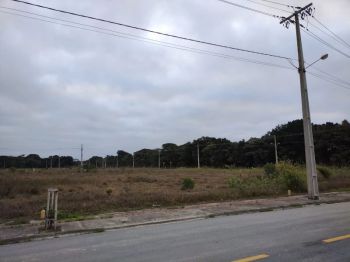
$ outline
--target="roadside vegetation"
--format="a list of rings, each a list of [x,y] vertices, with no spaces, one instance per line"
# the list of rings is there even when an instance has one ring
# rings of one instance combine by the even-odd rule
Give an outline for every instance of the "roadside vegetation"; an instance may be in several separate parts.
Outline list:
[[[246,168],[222,169],[200,168],[156,169],[146,168],[92,169],[81,172],[77,168],[67,169],[8,169],[0,171],[0,222],[13,221],[28,221],[32,219],[39,219],[39,211],[46,206],[47,189],[52,186],[59,189],[59,219],[79,220],[94,214],[145,208],[158,207],[182,206],[186,204],[221,201],[257,197],[269,197],[287,195],[287,189],[292,190],[293,194],[306,192],[306,180],[305,171],[302,166],[296,166],[287,162],[283,162],[278,165],[269,164],[262,168]],[[320,192],[350,189],[350,168],[324,167],[318,167]]]

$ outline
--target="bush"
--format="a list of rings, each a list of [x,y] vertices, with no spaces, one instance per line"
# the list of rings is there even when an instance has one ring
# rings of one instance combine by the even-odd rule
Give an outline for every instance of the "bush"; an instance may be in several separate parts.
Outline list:
[[[274,195],[279,194],[285,192],[289,189],[295,192],[302,192],[306,190],[306,184],[305,180],[306,176],[299,168],[289,163],[282,162],[277,165],[272,164],[268,164],[264,166],[266,176],[253,176],[244,178],[236,177],[231,177],[228,182],[230,188],[236,191],[240,196],[247,197],[269,195]]]
[[[112,189],[107,189],[106,192],[108,195],[109,197],[112,193]]]
[[[289,163],[285,162],[282,162],[276,166],[276,171],[278,175],[280,180],[284,185],[286,188],[296,192],[302,192],[306,190],[306,174],[299,169],[295,166]]]
[[[229,187],[234,190],[238,191],[239,195],[241,196],[248,197],[268,195],[274,195],[280,193],[281,189],[281,187],[277,180],[278,179],[267,178],[260,176],[256,177],[249,177],[242,179],[243,178],[231,177],[229,180]]]
[[[322,167],[317,167],[318,172],[324,177],[322,178],[328,179],[326,180],[331,179],[329,178],[334,175],[332,173],[328,168]]]
[[[276,168],[275,164],[269,163],[267,163],[264,167],[264,172],[267,177],[272,177],[276,175],[277,174],[276,172]]]
[[[195,185],[195,181],[194,183],[193,179],[189,178],[184,178],[182,182],[182,188],[180,189],[185,190],[193,189]]]
[[[235,177],[231,177],[228,182],[229,183],[229,187],[232,189],[236,189],[240,191],[243,189],[243,183],[244,183],[242,179],[234,176]]]

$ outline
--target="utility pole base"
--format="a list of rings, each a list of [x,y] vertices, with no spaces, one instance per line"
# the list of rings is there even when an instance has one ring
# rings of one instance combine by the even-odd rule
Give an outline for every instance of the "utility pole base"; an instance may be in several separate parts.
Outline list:
[[[308,199],[311,200],[319,200],[319,196],[308,196]]]

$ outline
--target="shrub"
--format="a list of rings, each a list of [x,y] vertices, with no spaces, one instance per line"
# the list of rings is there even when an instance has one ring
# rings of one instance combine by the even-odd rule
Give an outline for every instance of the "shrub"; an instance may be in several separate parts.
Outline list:
[[[231,177],[228,182],[229,183],[229,187],[232,189],[236,189],[241,191],[243,188],[243,183],[244,183],[242,179],[234,176],[235,177]]]
[[[266,176],[252,176],[244,178],[235,177],[231,177],[228,182],[230,188],[236,191],[241,196],[250,197],[254,196],[273,195],[282,193],[289,189],[296,192],[301,192],[306,189],[305,174],[297,167],[289,163],[282,162],[277,165],[272,164],[268,164],[264,166]]]
[[[182,182],[182,188],[180,189],[185,190],[193,189],[195,185],[195,181],[194,183],[193,179],[189,178],[184,178]]]
[[[285,162],[282,162],[276,166],[276,170],[278,174],[280,180],[284,185],[286,188],[296,192],[302,192],[306,190],[306,182],[305,180],[306,176],[304,172],[303,172],[295,166],[289,163]]]
[[[322,167],[317,167],[318,172],[324,177],[322,178],[328,179],[326,180],[331,179],[329,178],[334,175],[332,173],[328,168]]]
[[[109,196],[112,194],[112,189],[107,189],[106,192]]]
[[[238,192],[241,196],[250,197],[255,196],[272,195],[277,194],[281,191],[281,187],[277,180],[278,179],[266,178],[265,178],[261,176],[255,177],[248,177],[244,179],[239,178],[235,177],[231,177],[229,180],[229,187],[234,190],[237,190]]]
[[[272,177],[276,175],[277,174],[276,172],[276,168],[275,164],[270,163],[266,163],[268,164],[265,164],[264,168],[264,172],[267,177]]]

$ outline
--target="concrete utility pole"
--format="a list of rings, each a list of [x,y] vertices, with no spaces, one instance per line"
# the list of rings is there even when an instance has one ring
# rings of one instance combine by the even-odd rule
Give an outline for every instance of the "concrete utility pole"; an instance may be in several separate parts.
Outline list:
[[[199,147],[199,143],[197,143],[197,164],[198,170],[200,167],[200,162]]]
[[[133,168],[135,168],[135,157],[133,152],[132,158],[133,164]]]
[[[81,144],[81,158],[80,163],[82,169],[83,167],[83,144]]]
[[[296,32],[298,52],[299,68],[298,68],[300,79],[301,97],[302,101],[303,123],[305,150],[306,165],[307,173],[308,195],[309,199],[315,200],[319,199],[319,191],[317,177],[316,166],[313,137],[311,120],[307,87],[306,74],[301,37],[299,15],[304,19],[304,17],[312,14],[312,3],[302,8],[301,8],[289,17],[282,19],[281,23],[287,23],[286,26],[287,28],[290,22],[294,23],[296,27]],[[290,20],[294,17],[294,21]]]
[[[158,149],[158,167],[160,170],[160,166],[161,164],[160,159],[161,149]]]
[[[275,161],[277,165],[278,163],[278,157],[277,144],[276,135],[274,135],[274,139],[275,151]]]

